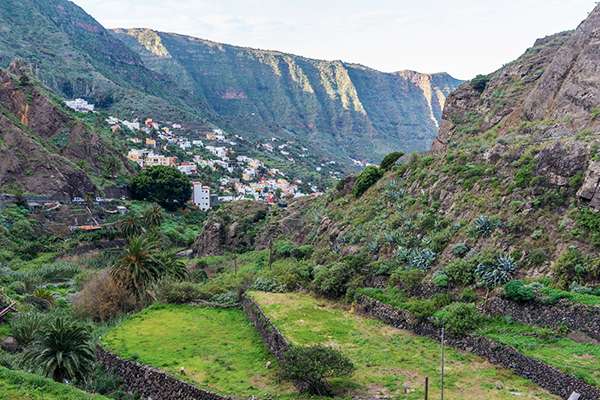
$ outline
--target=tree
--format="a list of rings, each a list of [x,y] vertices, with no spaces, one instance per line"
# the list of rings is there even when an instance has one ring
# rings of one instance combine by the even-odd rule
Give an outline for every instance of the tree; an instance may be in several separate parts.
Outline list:
[[[111,177],[109,178],[114,178],[120,170],[121,168],[121,164],[117,157],[113,155],[107,161],[105,167],[105,172]]]
[[[120,221],[119,226],[121,230],[122,235],[126,237],[140,236],[144,230],[142,224],[142,219],[136,214],[131,213],[124,219]]]
[[[154,204],[144,210],[143,215],[143,221],[147,228],[152,229],[161,225],[164,219],[163,211],[158,205]]]
[[[383,171],[375,166],[369,166],[359,175],[356,186],[352,189],[352,194],[356,197],[360,197],[365,191],[379,180],[383,175]]]
[[[159,252],[156,241],[152,240],[148,240],[144,237],[131,237],[128,243],[125,247],[125,254],[111,267],[111,277],[117,282],[122,282],[130,293],[135,294],[140,298],[145,295],[147,286],[160,277],[161,269],[159,263],[156,258]]]
[[[131,182],[130,189],[133,198],[139,200],[145,200],[156,203],[166,209],[173,210],[184,207],[186,202],[191,199],[192,191],[191,184],[188,178],[176,168],[164,166],[156,166],[150,168],[134,177]]]
[[[319,344],[314,346],[298,347],[292,348],[284,353],[284,360],[282,364],[283,371],[279,377],[301,382],[305,384],[305,390],[311,393],[317,394],[321,396],[330,394],[330,386],[326,379],[332,377],[350,376],[355,371],[355,367],[351,360],[340,351],[331,347]]]
[[[70,320],[66,316],[60,315],[52,320],[46,325],[42,326],[35,336],[35,340],[26,352],[23,358],[24,363],[33,367],[40,368],[45,376],[52,376],[53,381],[62,383],[65,379],[82,378],[90,369],[94,359],[92,346],[90,342],[92,338],[88,329]]]
[[[395,164],[397,160],[401,158],[404,154],[405,153],[399,152],[392,152],[385,156],[380,165],[380,168],[385,171],[389,171]]]
[[[85,197],[84,196],[84,201],[86,205],[87,208],[91,211],[93,207],[93,200],[91,194],[92,193],[87,193]]]

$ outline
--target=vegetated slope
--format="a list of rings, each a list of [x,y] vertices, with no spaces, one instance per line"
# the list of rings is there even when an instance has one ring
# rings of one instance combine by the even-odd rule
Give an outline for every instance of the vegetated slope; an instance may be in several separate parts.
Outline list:
[[[200,118],[189,113],[207,113],[202,102],[179,88],[177,84],[164,76],[146,69],[139,57],[78,6],[68,0],[3,0],[0,5],[0,67],[7,68],[13,58],[20,57],[32,64],[32,71],[43,82],[65,98],[83,97],[101,107],[113,107],[117,109],[134,110],[147,113],[154,112],[164,115],[183,112],[187,118]]]
[[[238,47],[171,33],[158,32],[146,29],[117,29],[112,32],[141,56],[144,64],[154,71],[171,77],[196,95],[205,98],[208,104],[224,118],[220,121],[242,130],[249,120],[254,120],[257,127],[261,125],[262,134],[269,134],[270,124],[275,124],[302,137],[338,156],[346,156],[380,162],[384,155],[393,150],[409,151],[428,148],[436,133],[445,97],[461,82],[444,73],[430,75],[407,71],[389,74],[358,65],[335,61],[314,60],[289,54]]]
[[[23,74],[29,69],[29,65],[17,60],[11,66],[9,71],[0,69],[0,186],[15,184],[30,192],[67,199],[76,196],[85,196],[88,192],[99,193],[98,188],[92,181],[88,173],[102,174],[110,158],[115,157],[120,165],[119,174],[129,175],[134,171],[133,167],[117,148],[84,120],[76,116],[75,112],[66,110],[62,105],[62,100],[33,78]],[[81,167],[76,165],[77,161],[82,161]]]
[[[351,358],[357,369],[352,377],[332,379],[331,383],[338,395],[369,396],[404,397],[412,399],[424,398],[424,387],[425,375],[430,377],[429,396],[439,396],[440,378],[436,372],[441,362],[439,344],[428,338],[421,338],[402,330],[383,324],[377,320],[356,315],[330,302],[299,293],[276,293],[251,292],[266,314],[293,345],[301,346],[323,344],[342,349],[347,356]],[[444,391],[449,398],[474,399],[501,399],[510,398],[510,391],[519,391],[524,398],[559,398],[509,371],[505,371],[473,355],[445,348]],[[410,389],[409,393],[405,392],[406,388]]]

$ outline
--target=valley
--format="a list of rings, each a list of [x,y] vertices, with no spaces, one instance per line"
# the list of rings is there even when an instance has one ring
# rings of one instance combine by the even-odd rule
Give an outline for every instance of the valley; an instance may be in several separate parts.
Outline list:
[[[568,399],[575,393],[583,400],[600,399],[600,255],[600,165],[595,70],[600,61],[595,51],[595,35],[600,22],[600,5],[575,29],[538,39],[523,55],[492,73],[463,83],[444,73],[380,72],[358,64],[312,59],[276,51],[245,48],[152,29],[105,29],[82,9],[65,0],[13,2],[0,4],[0,81],[0,399],[132,399],[274,400],[342,398],[419,400],[444,396],[453,399]],[[95,107],[73,109],[70,98],[82,98]]]

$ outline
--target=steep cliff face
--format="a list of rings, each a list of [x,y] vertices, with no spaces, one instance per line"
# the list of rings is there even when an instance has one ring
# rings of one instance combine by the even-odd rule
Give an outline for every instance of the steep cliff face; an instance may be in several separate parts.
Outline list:
[[[573,32],[569,31],[560,33],[537,40],[533,47],[529,49],[520,57],[489,76],[489,82],[483,91],[474,88],[471,82],[464,83],[446,99],[440,126],[439,132],[432,146],[433,150],[446,150],[452,142],[459,143],[472,142],[487,131],[489,136],[496,135],[532,133],[542,128],[546,130],[551,124],[559,125],[563,122],[549,121],[544,124],[531,124],[520,126],[519,117],[525,101],[536,86],[547,68],[551,63],[565,41],[571,36]]]
[[[11,65],[10,71],[0,69],[0,186],[15,184],[30,192],[66,199],[76,196],[83,196],[89,192],[100,193],[85,171],[74,164],[82,159],[92,171],[102,172],[108,159],[114,155],[120,160],[122,167],[121,173],[128,175],[133,172],[132,166],[107,140],[103,138],[83,120],[76,118],[60,106],[61,100],[46,89],[38,81],[23,82],[18,79],[29,66],[16,64]]]
[[[425,75],[410,71],[387,74],[361,66],[341,62],[315,60],[278,52],[257,50],[216,43],[191,37],[142,29],[113,30],[116,36],[138,53],[147,67],[178,82],[197,96],[202,96],[212,108],[225,118],[251,116],[264,122],[265,126],[273,123],[310,140],[313,144],[326,148],[330,153],[377,161],[392,150],[409,151],[428,147],[437,131],[438,123],[445,98],[460,82],[446,74]]]

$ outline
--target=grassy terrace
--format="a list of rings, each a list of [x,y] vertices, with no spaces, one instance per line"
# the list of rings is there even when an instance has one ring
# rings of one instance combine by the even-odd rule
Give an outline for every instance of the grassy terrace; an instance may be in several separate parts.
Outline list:
[[[267,393],[292,396],[296,389],[290,384],[277,384],[274,379],[278,364],[243,311],[237,308],[224,309],[186,306],[155,304],[114,329],[101,339],[101,343],[109,350],[124,358],[138,361],[139,363],[177,372],[184,366],[188,378],[194,381],[209,384],[209,390],[262,397]],[[273,362],[271,368],[267,370],[265,366],[268,361]]]
[[[87,399],[102,400],[110,400],[107,397],[96,394],[91,394],[66,385],[53,382],[52,380],[18,371],[9,370],[0,366],[0,400],[83,400]]]
[[[257,292],[250,293],[290,342],[296,345],[307,345],[319,343],[335,346],[343,350],[355,363],[357,370],[349,382],[335,380],[331,381],[339,395],[384,396],[398,396],[403,399],[424,399],[424,378],[429,375],[430,381],[429,394],[431,398],[439,398],[440,386],[439,372],[440,358],[439,344],[427,338],[418,337],[406,331],[396,329],[377,320],[356,315],[338,305],[306,295],[297,293],[278,294]],[[481,399],[515,399],[511,391],[522,392],[519,398],[540,399],[559,399],[539,387],[509,371],[495,367],[485,360],[468,353],[461,352],[448,348],[445,354],[445,396],[454,400]],[[415,390],[407,394],[401,394],[405,386]]]

